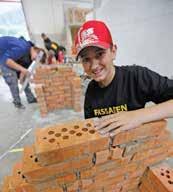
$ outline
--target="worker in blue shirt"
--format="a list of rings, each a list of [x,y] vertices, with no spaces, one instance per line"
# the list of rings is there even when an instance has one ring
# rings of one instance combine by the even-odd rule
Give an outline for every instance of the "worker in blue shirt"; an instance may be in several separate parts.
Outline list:
[[[19,93],[18,83],[18,79],[21,77],[25,78],[28,73],[29,73],[27,69],[32,62],[36,57],[40,50],[44,51],[42,49],[34,46],[32,42],[28,41],[27,41],[23,38],[19,38],[8,36],[3,36],[5,37],[0,37],[0,66],[2,73],[3,77],[5,81],[9,87],[13,98],[13,102],[15,106],[16,107],[21,109],[25,108],[21,101]],[[33,103],[37,102],[36,99],[31,91],[29,84],[28,84],[24,91],[27,99],[28,103]],[[43,63],[46,57],[45,54],[42,61]]]

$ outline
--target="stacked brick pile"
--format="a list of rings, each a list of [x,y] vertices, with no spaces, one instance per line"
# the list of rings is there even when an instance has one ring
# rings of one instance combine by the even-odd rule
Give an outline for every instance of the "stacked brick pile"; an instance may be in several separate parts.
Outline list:
[[[78,76],[73,72],[71,67],[66,66],[50,67],[46,66],[42,66],[42,67],[37,68],[36,73],[35,73],[33,82],[36,84],[35,90],[40,110],[41,116],[45,116],[48,112],[57,109],[69,108],[73,108],[77,112],[81,110],[81,84],[80,77],[76,77]]]
[[[168,157],[173,155],[173,142],[170,137],[170,134],[166,127],[166,121],[161,121],[145,124],[137,128],[124,132],[120,132],[113,138],[99,135],[94,128],[93,122],[92,118],[87,120],[81,120],[37,130],[35,143],[31,146],[25,147],[22,161],[13,172],[13,175],[5,178],[3,192],[15,191],[20,192],[38,192],[36,191],[51,192],[137,192],[140,180],[147,166],[154,164]]]
[[[173,157],[172,160],[172,168],[171,165],[167,163],[163,163],[150,167],[146,170],[144,175],[141,180],[140,191],[141,192],[173,192]]]

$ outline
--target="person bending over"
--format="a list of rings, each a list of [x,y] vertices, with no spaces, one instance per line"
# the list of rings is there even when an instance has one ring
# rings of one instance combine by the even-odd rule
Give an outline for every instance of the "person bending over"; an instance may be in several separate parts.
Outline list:
[[[28,70],[27,69],[32,62],[34,60],[35,60],[37,55],[41,50],[44,51],[43,49],[34,46],[34,45],[31,41],[27,41],[23,38],[19,38],[8,36],[3,36],[5,37],[0,37],[0,66],[2,73],[4,79],[8,86],[9,86],[11,94],[13,98],[13,102],[15,106],[16,107],[21,109],[25,108],[21,102],[21,99],[19,93],[18,83],[18,79],[22,77],[23,79],[28,74]],[[24,91],[27,99],[28,103],[33,103],[37,102],[36,99],[31,91],[29,84],[28,84]],[[45,52],[44,55],[42,59],[42,63],[44,63],[46,58]]]

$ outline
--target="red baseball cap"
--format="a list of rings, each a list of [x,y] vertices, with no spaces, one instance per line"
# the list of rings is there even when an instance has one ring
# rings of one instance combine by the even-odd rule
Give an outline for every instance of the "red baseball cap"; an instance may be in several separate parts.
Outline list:
[[[75,45],[77,52],[76,60],[78,57],[83,49],[87,47],[94,46],[99,47],[104,49],[108,49],[113,42],[112,39],[111,34],[108,28],[104,22],[96,20],[91,20],[86,22],[79,28],[75,41]]]

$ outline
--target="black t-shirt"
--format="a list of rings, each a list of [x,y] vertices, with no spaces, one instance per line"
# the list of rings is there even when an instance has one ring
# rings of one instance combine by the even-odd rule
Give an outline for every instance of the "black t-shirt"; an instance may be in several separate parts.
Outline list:
[[[47,50],[50,50],[51,48],[51,40],[49,38],[45,38],[47,39],[44,39],[44,44]]]
[[[115,68],[116,72],[113,80],[107,87],[101,88],[96,81],[92,80],[89,84],[86,92],[84,108],[85,114],[85,118],[99,117],[102,116],[115,113],[122,111],[127,111],[139,109],[144,107],[147,102],[151,101],[155,103],[160,103],[168,100],[173,98],[173,81],[167,78],[162,76],[157,73],[150,70],[148,68],[134,65],[135,66],[120,66],[122,67],[116,66]]]
[[[21,58],[16,61],[17,63],[27,69],[28,69],[32,62],[30,53],[26,53],[28,54],[23,55]],[[17,73],[18,79],[20,76],[20,71],[16,71]]]

